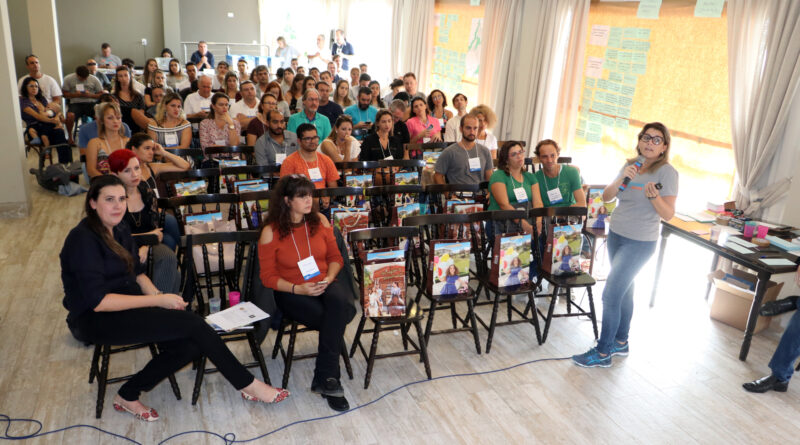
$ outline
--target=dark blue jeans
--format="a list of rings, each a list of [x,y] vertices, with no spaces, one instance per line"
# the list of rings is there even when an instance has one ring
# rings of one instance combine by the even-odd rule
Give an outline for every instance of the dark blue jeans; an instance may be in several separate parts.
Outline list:
[[[782,381],[789,381],[793,374],[795,362],[800,355],[800,309],[793,314],[793,315],[777,347],[769,364],[769,366],[775,376]]]
[[[174,251],[180,238],[179,230],[177,220],[174,215],[169,214],[165,214],[165,220],[163,230],[163,243],[169,247],[170,249]]]
[[[600,353],[605,354],[609,353],[614,341],[627,342],[633,310],[634,281],[637,274],[656,250],[657,241],[639,241],[627,238],[610,231],[607,240],[608,251],[611,263],[610,270],[602,296],[603,306],[602,328],[597,348]]]

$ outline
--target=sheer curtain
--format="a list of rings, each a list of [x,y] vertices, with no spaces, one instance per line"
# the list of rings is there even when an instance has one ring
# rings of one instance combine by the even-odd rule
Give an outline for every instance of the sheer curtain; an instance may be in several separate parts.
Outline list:
[[[398,77],[407,72],[415,72],[420,90],[425,90],[427,78],[431,66],[433,33],[434,29],[434,0],[394,0],[392,9],[391,46],[391,57],[390,62],[391,76]]]
[[[786,192],[791,178],[785,177],[775,180],[766,173],[781,144],[789,115],[791,103],[800,81],[800,1],[778,1],[728,0],[729,83],[733,149],[737,172],[737,184],[735,194],[738,208],[744,209],[747,215],[756,215],[764,208],[771,206]]]
[[[481,61],[479,100],[493,108],[498,115],[498,125],[493,131],[499,140],[518,139],[526,140],[529,147],[543,137],[554,137],[554,128],[559,128],[561,139],[568,136],[571,118],[577,113],[568,114],[568,110],[577,108],[577,89],[581,70],[589,0],[488,0],[486,4],[483,53]]]

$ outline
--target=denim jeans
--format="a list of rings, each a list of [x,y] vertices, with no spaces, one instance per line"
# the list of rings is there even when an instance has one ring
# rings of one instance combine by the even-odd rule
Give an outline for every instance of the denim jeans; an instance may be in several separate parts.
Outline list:
[[[639,241],[627,238],[610,231],[607,240],[607,244],[611,265],[610,270],[602,296],[603,306],[602,328],[597,348],[599,352],[605,354],[609,353],[614,341],[627,342],[633,310],[634,278],[656,250],[657,241]]]
[[[169,247],[170,249],[174,251],[180,239],[179,230],[177,220],[174,215],[169,214],[165,214],[165,220],[163,230],[163,243]]]
[[[797,310],[793,315],[777,347],[769,364],[769,366],[775,376],[782,381],[789,381],[794,371],[794,364],[800,354],[800,310]]]

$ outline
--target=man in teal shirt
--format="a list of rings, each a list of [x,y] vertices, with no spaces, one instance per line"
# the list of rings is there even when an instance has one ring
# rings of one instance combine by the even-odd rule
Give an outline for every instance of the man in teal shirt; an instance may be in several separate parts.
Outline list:
[[[370,105],[372,95],[372,91],[367,87],[360,87],[358,95],[358,103],[345,108],[344,113],[352,117],[353,121],[353,136],[359,140],[363,140],[369,132],[372,126],[378,109]]]
[[[567,165],[558,165],[558,158],[560,154],[560,149],[555,141],[547,139],[539,142],[534,150],[543,167],[535,173],[543,203],[545,207],[565,207],[569,206],[586,207],[586,199],[583,191],[579,172],[577,168]]]
[[[295,132],[298,126],[303,123],[309,123],[315,126],[320,140],[324,140],[331,133],[331,125],[329,119],[325,116],[317,112],[319,105],[320,97],[319,93],[316,89],[310,88],[303,94],[303,111],[292,115],[289,119],[287,127],[287,131]]]

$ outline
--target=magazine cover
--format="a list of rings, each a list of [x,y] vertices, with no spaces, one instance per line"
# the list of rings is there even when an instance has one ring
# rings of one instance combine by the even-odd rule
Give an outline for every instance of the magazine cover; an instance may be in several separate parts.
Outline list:
[[[591,228],[604,229],[608,223],[608,219],[616,206],[616,200],[609,202],[604,202],[602,196],[603,192],[603,188],[590,188],[588,198],[588,212],[587,227]]]
[[[373,175],[351,175],[345,176],[345,187],[351,187],[367,188],[373,186]],[[369,200],[366,199],[364,195],[352,195],[346,197],[346,206],[351,207],[364,207],[368,212],[370,209],[369,204],[370,206]]]
[[[402,205],[393,207],[392,226],[402,226],[403,219],[408,217],[422,215],[422,208],[420,203],[410,203]]]
[[[394,317],[406,315],[406,271],[405,252],[401,250],[393,250],[374,253],[368,252],[363,271],[362,302],[363,312],[370,317]]]
[[[423,154],[423,159],[425,160],[427,165],[432,167],[436,162],[441,154],[441,151],[424,151]]]
[[[463,202],[456,202],[448,206],[453,214],[468,214],[482,212],[484,207],[483,204],[471,203],[467,203]],[[467,239],[471,239],[471,232],[468,224],[452,224],[449,229],[449,236],[452,238],[456,238],[461,237]],[[480,223],[478,222],[473,223],[476,234],[480,235]],[[458,235],[459,227],[464,227],[461,230],[461,235]]]
[[[454,206],[464,204],[476,204],[475,200],[471,199],[450,199],[446,201],[445,213],[454,213]]]
[[[499,287],[517,286],[525,284],[529,282],[529,269],[531,261],[531,234],[518,233],[514,234],[496,235],[493,253],[492,268],[490,274],[490,281],[495,285]]]
[[[581,272],[580,261],[580,256],[582,244],[582,224],[574,224],[570,225],[561,225],[551,226],[548,230],[548,236],[543,265],[544,269],[550,268],[549,272],[554,275],[575,274]]]
[[[394,175],[394,185],[415,185],[419,184],[419,172],[395,172]]]
[[[332,207],[330,214],[331,221],[334,226],[339,229],[344,239],[347,240],[347,235],[350,231],[367,228],[369,227],[369,212],[365,208],[349,207]],[[352,249],[349,242],[346,243],[349,255],[352,256]]]
[[[207,185],[206,181],[201,179],[201,180],[190,181],[180,182],[175,182],[173,185],[176,196],[184,196],[206,194],[207,192]]]
[[[471,242],[462,240],[439,240],[431,242],[430,251],[428,290],[431,295],[454,295],[468,292]]]
[[[221,211],[217,212],[208,212],[187,214],[184,219],[186,225],[211,224],[215,220],[219,221],[223,220],[223,216]]]
[[[226,175],[221,177],[221,191],[224,193],[236,193],[232,185],[235,181],[247,179],[247,174],[239,174],[237,175]],[[219,168],[242,166],[246,166],[247,164],[246,160],[224,159],[219,159]]]
[[[239,202],[238,207],[239,216],[242,228],[248,227],[251,231],[260,227],[267,214],[269,203],[269,199],[262,199],[257,201],[254,200],[250,201]],[[264,182],[249,184],[241,184],[237,185],[236,193],[240,193],[260,191],[269,191],[269,184]]]

